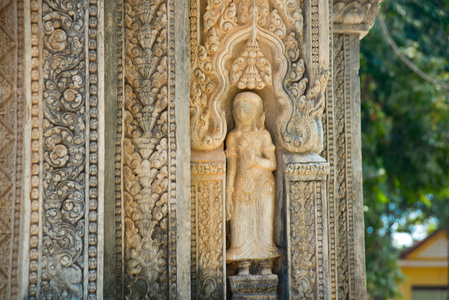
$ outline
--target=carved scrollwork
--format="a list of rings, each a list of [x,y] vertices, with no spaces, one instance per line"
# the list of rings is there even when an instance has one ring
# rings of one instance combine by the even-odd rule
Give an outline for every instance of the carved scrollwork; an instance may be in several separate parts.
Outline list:
[[[315,228],[315,202],[313,196],[315,183],[311,181],[298,181],[291,183],[291,193],[293,198],[291,202],[290,214],[291,230],[291,248],[295,249],[292,253],[291,261],[292,299],[306,299],[310,300],[315,299],[316,269],[316,262],[315,249],[316,245]]]
[[[282,107],[277,114],[278,121],[276,129],[280,143],[288,151],[301,153],[320,152],[322,148],[322,129],[321,118],[324,108],[324,91],[327,84],[328,74],[326,70],[319,70],[318,22],[314,22],[313,35],[314,52],[311,72],[307,72],[302,55],[304,25],[303,16],[303,1],[238,0],[214,1],[210,0],[204,13],[201,33],[195,26],[190,35],[197,37],[197,43],[191,43],[193,56],[191,68],[193,77],[191,83],[191,141],[192,149],[205,151],[216,149],[223,143],[227,129],[224,104],[229,102],[227,94],[230,88],[249,90],[262,90],[268,87],[272,89],[274,98]],[[318,18],[318,1],[311,1],[313,18]],[[194,17],[199,18],[197,10],[193,10]],[[313,82],[309,82],[309,78],[313,78]]]
[[[43,179],[42,252],[42,271],[41,296],[45,298],[60,297],[64,298],[83,297],[83,282],[84,261],[87,259],[84,246],[86,220],[85,209],[86,170],[85,172],[86,142],[85,105],[86,101],[85,22],[85,7],[78,5],[75,1],[53,2],[44,1],[42,10],[43,30],[43,75],[44,79],[43,98]]]

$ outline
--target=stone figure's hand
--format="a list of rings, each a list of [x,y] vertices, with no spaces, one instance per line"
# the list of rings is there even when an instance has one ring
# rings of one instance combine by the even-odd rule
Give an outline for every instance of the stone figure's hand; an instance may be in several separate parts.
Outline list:
[[[227,190],[226,195],[226,219],[229,221],[231,219],[234,212],[233,200],[232,195],[233,197],[233,191],[229,190]]]
[[[248,150],[250,151],[248,151],[244,153],[245,159],[248,165],[252,167],[254,166],[258,166],[259,162],[259,157],[257,157],[254,151]]]

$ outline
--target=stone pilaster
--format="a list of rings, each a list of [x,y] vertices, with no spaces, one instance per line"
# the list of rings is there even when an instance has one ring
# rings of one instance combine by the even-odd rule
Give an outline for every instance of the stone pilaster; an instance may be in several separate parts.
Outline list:
[[[363,209],[361,140],[360,113],[360,84],[358,75],[359,67],[359,40],[366,35],[374,23],[374,19],[380,7],[378,0],[349,1],[333,1],[333,43],[332,54],[333,58],[332,91],[328,90],[326,116],[330,122],[326,134],[326,154],[331,165],[329,191],[328,191],[330,223],[334,224],[335,234],[335,240],[330,234],[330,266],[336,265],[336,298],[341,299],[363,299],[367,297],[366,290]]]
[[[115,183],[115,212],[107,217],[115,219],[115,255],[115,294],[117,298],[146,298],[187,299],[190,295],[190,156],[189,137],[188,72],[189,58],[186,49],[188,42],[187,2],[168,0],[117,0],[115,32],[117,44],[116,53],[116,112]]]
[[[326,188],[327,176],[329,172],[329,164],[322,158],[315,154],[284,156],[285,166],[285,177],[287,204],[286,210],[287,220],[287,250],[289,293],[289,299],[329,299],[330,289],[328,262],[328,241]]]
[[[214,155],[214,159],[209,160],[203,156],[197,159],[192,155],[191,168],[191,285],[191,299],[224,299],[226,292],[226,265],[225,258],[226,244],[225,240],[226,232],[225,205],[225,189],[226,163],[223,150],[219,149],[219,155]]]

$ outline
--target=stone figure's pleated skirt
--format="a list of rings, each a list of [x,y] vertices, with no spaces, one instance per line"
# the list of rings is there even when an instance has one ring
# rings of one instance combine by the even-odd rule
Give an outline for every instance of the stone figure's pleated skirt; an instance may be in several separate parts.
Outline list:
[[[274,178],[271,172],[267,170],[260,170],[251,174],[238,174],[236,179],[235,188],[236,192],[234,196],[234,213],[230,222],[231,226],[231,245],[226,254],[226,262],[246,260],[260,260],[278,257],[280,253],[273,240],[273,225],[275,198],[274,195]]]

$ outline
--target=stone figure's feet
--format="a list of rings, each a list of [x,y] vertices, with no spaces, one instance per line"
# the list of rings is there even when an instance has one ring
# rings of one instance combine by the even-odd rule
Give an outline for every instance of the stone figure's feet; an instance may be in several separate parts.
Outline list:
[[[251,264],[250,261],[245,261],[247,260],[238,262],[238,275],[243,276],[251,275],[250,274],[250,270],[249,272],[250,264]]]
[[[262,260],[260,264],[260,274],[263,275],[271,275],[272,273],[272,261],[270,260]]]

